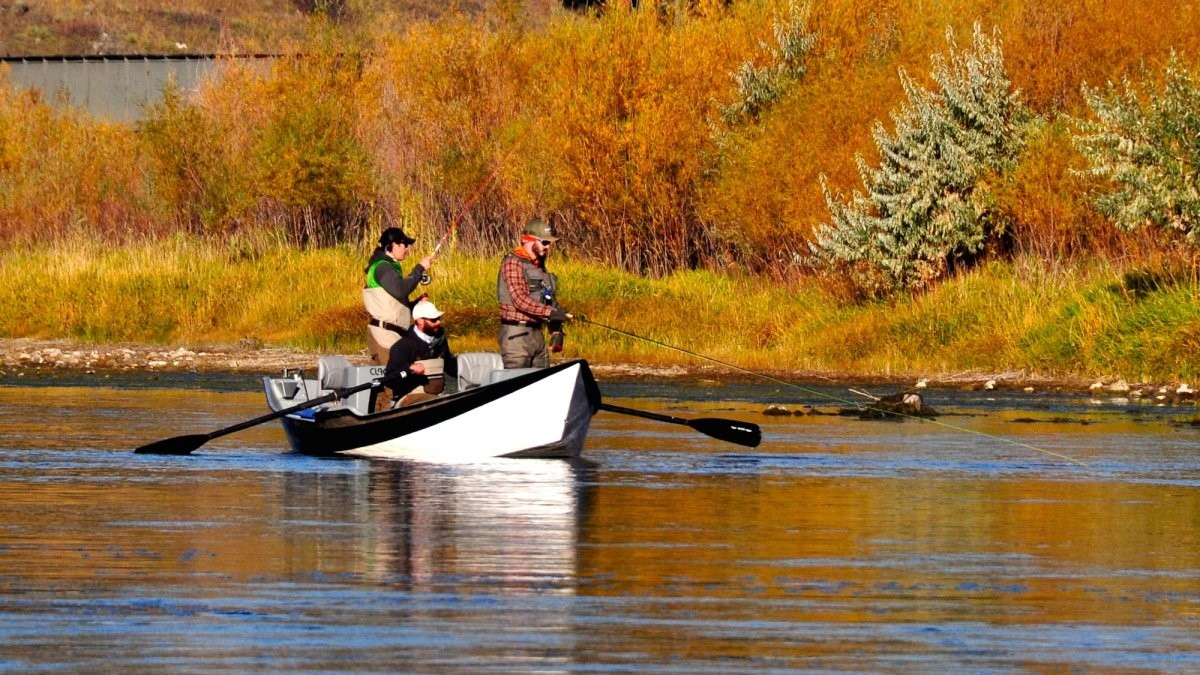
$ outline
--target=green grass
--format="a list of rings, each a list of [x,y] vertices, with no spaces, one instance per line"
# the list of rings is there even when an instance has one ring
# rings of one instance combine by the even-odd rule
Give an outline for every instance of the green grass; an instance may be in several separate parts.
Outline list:
[[[1194,279],[1178,278],[1131,290],[1130,278],[1100,263],[1053,269],[1033,260],[988,264],[919,296],[859,306],[843,306],[813,282],[774,283],[752,276],[690,270],[656,280],[590,264],[553,258],[550,266],[559,276],[563,306],[592,320],[569,325],[566,356],[582,356],[597,362],[655,365],[708,365],[686,350],[755,371],[934,377],[971,371],[987,373],[1018,371],[1045,377],[1123,377],[1130,381],[1195,380],[1200,373],[1193,357],[1200,348],[1200,294]],[[135,342],[197,347],[229,345],[248,337],[265,345],[350,354],[363,351],[364,319],[360,291],[366,251],[345,247],[298,251],[269,238],[221,242],[182,238],[95,250],[84,241],[2,253],[0,336],[68,339],[91,343]],[[436,262],[427,291],[447,314],[450,332],[458,351],[494,350],[496,323],[495,282],[499,258],[468,257],[449,251]],[[595,325],[604,325],[680,349],[668,348]]]

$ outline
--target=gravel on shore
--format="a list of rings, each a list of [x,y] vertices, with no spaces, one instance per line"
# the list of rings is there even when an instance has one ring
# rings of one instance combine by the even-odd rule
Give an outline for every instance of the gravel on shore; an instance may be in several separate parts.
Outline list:
[[[66,340],[42,340],[27,338],[0,338],[0,383],[15,378],[30,378],[61,371],[90,373],[139,372],[251,373],[256,375],[280,373],[286,368],[313,368],[318,354],[296,349],[268,347],[247,339],[231,345],[197,348],[137,344],[90,345]],[[1101,378],[1091,381],[1075,378],[1053,378],[1031,377],[1022,371],[997,373],[961,373],[919,378],[907,376],[873,376],[857,374],[801,373],[762,373],[763,379],[847,385],[868,382],[910,389],[945,388],[985,391],[991,389],[1086,392],[1096,396],[1136,397],[1169,394],[1178,402],[1191,398],[1188,385],[1183,383],[1127,383],[1119,378]],[[757,379],[753,374],[707,365],[693,367],[591,363],[593,370],[600,377],[616,379],[688,379],[715,382]],[[364,348],[360,353],[343,355],[358,366],[370,363]]]
[[[63,340],[0,339],[0,370],[6,378],[50,370],[67,370],[89,372],[114,371],[181,372],[249,372],[262,373],[278,371],[288,367],[307,366],[315,362],[315,356],[298,350],[265,348],[257,344],[239,344],[226,347],[198,349],[137,344],[87,345]]]

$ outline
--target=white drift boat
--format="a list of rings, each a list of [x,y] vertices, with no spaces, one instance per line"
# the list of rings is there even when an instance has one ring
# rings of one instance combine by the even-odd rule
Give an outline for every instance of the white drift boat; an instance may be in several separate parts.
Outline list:
[[[496,354],[474,353],[459,355],[458,392],[410,405],[372,413],[374,390],[362,386],[383,377],[382,367],[354,366],[341,357],[321,357],[316,379],[307,379],[297,372],[263,379],[268,406],[277,413],[299,406],[303,409],[279,417],[293,449],[314,456],[348,455],[361,457],[449,462],[472,462],[495,457],[576,458],[582,450],[592,416],[601,407],[601,394],[585,360],[574,360],[550,368],[505,370]],[[301,404],[326,397],[334,399],[308,408]],[[343,398],[329,395],[356,389],[360,390]]]
[[[581,454],[593,414],[601,410],[685,426],[708,436],[748,447],[757,447],[763,438],[757,424],[720,418],[684,418],[602,403],[599,389],[585,360],[574,360],[546,369],[503,369],[499,355],[487,353],[459,354],[457,392],[374,413],[374,401],[382,387],[391,383],[378,366],[352,366],[344,357],[320,357],[315,380],[307,378],[299,371],[285,371],[282,377],[262,378],[270,413],[210,432],[170,437],[134,449],[135,454],[187,455],[214,439],[276,419],[280,420],[294,451],[309,455],[421,460],[440,462],[477,462],[497,457],[576,458]]]

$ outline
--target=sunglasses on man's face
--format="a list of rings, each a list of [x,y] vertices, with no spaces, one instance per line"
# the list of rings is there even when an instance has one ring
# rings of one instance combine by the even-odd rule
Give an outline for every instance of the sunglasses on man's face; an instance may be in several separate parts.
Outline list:
[[[540,242],[543,247],[547,247],[551,245],[553,242],[549,240],[541,240],[541,242]]]

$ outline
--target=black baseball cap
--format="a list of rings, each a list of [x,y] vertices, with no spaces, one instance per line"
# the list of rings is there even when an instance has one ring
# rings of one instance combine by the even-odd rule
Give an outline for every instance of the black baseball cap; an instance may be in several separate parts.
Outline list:
[[[394,243],[402,243],[406,245],[411,245],[417,240],[407,235],[400,227],[389,227],[383,231],[379,240],[380,246],[386,249],[390,245]]]

